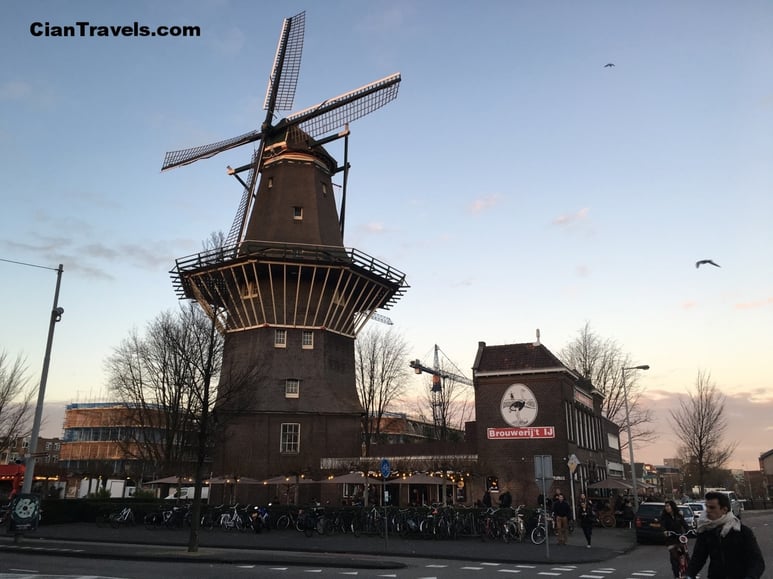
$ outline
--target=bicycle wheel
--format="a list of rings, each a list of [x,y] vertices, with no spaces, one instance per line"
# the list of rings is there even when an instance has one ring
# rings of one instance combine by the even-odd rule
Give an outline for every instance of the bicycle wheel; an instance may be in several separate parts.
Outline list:
[[[283,514],[276,519],[275,527],[279,530],[284,530],[290,527],[290,519],[287,514]]]
[[[546,530],[544,526],[536,526],[532,531],[531,536],[531,540],[533,544],[538,545],[542,544],[546,540],[547,534]]]
[[[613,514],[609,513],[604,513],[599,516],[599,520],[603,528],[613,528],[616,524],[616,520]]]
[[[109,517],[109,513],[103,512],[97,515],[96,519],[96,523],[97,527],[102,528],[108,526],[110,522]]]
[[[119,528],[121,524],[121,517],[120,513],[112,513],[109,517],[110,526],[113,528]]]
[[[515,523],[511,521],[508,521],[503,524],[502,538],[505,543],[509,543],[515,539],[517,535],[517,529]]]
[[[214,517],[210,514],[206,514],[201,517],[200,523],[200,527],[205,530],[210,531],[214,529]]]

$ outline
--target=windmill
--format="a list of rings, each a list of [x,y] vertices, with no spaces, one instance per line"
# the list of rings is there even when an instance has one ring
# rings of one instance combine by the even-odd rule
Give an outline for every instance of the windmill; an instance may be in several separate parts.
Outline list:
[[[401,75],[397,73],[289,115],[275,123],[276,111],[292,110],[300,68],[303,47],[305,26],[305,11],[284,20],[264,102],[265,118],[260,128],[232,138],[206,145],[166,153],[161,171],[189,164],[250,143],[257,143],[251,162],[235,169],[228,167],[228,173],[236,177],[244,187],[243,195],[231,228],[226,239],[226,245],[237,244],[244,239],[247,221],[256,193],[256,186],[267,149],[277,138],[293,132],[310,147],[316,147],[342,137],[346,138],[344,169],[344,185],[342,196],[340,218],[340,228],[343,236],[345,216],[346,187],[348,172],[348,149],[349,123],[382,107],[397,97]],[[344,127],[340,133],[317,140],[313,139]],[[238,175],[249,170],[246,181]]]
[[[369,320],[388,320],[375,311],[391,307],[408,287],[403,272],[343,243],[349,123],[385,105],[396,97],[401,77],[397,73],[277,120],[277,111],[289,110],[293,104],[302,53],[305,17],[303,12],[283,22],[265,101],[266,116],[259,129],[212,144],[166,153],[162,170],[186,165],[243,145],[254,144],[251,161],[244,166],[227,169],[243,185],[243,196],[224,246],[179,259],[171,273],[179,298],[197,300],[224,335],[222,368],[215,408],[224,432],[214,452],[213,470],[261,479],[289,472],[309,472],[360,455],[362,407],[357,394],[354,355],[354,338]],[[341,168],[323,145],[344,137],[344,162]],[[344,170],[340,214],[333,193],[332,175]],[[239,394],[229,397],[220,393],[238,390]]]

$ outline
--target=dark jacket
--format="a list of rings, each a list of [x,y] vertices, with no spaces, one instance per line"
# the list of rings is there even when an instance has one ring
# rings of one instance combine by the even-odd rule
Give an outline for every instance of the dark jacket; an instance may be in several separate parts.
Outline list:
[[[711,579],[759,579],[765,570],[765,564],[757,541],[751,529],[742,524],[740,531],[732,530],[723,538],[720,534],[721,528],[710,529],[699,532],[687,572],[688,577],[694,577],[704,566],[708,558],[710,558],[707,577]]]
[[[560,500],[558,501],[554,501],[552,511],[554,516],[559,517],[571,517],[571,508],[566,500]]]
[[[583,503],[581,502],[577,507],[577,518],[579,522],[582,527],[593,527],[596,517],[592,504],[588,502]]]
[[[661,523],[664,531],[669,531],[681,534],[688,531],[688,527],[683,517],[679,514],[674,516],[664,512],[661,517]],[[679,537],[675,535],[666,535],[665,540],[665,545],[673,545],[679,543]]]
[[[512,499],[511,495],[509,491],[505,491],[500,497],[499,503],[500,507],[505,508],[510,507],[512,503]]]

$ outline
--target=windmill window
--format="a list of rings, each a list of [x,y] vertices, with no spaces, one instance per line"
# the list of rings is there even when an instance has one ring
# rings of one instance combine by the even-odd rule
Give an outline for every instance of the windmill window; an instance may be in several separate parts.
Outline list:
[[[280,453],[285,454],[298,454],[300,447],[300,423],[281,423],[280,440]]]
[[[268,190],[273,188],[273,177],[269,177],[267,185]]]
[[[285,398],[299,398],[299,392],[300,380],[296,379],[285,379]]]
[[[312,330],[302,330],[302,349],[314,349],[314,336]]]
[[[323,182],[321,185],[323,197],[324,196],[326,197],[328,192],[326,183]]]
[[[285,329],[276,329],[275,332],[274,344],[276,348],[285,348],[287,340],[287,333]]]
[[[293,219],[296,221],[302,221],[303,219],[303,207],[299,206],[294,206],[293,209]]]

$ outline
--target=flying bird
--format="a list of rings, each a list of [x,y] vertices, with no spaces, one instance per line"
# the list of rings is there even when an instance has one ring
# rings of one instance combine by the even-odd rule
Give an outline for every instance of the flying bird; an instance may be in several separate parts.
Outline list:
[[[607,67],[613,67],[616,65],[613,63],[608,63],[604,65],[605,69]]]
[[[704,260],[700,260],[695,263],[695,265],[696,269],[700,267],[702,265],[712,265],[716,267],[722,267],[710,259],[706,259]]]

